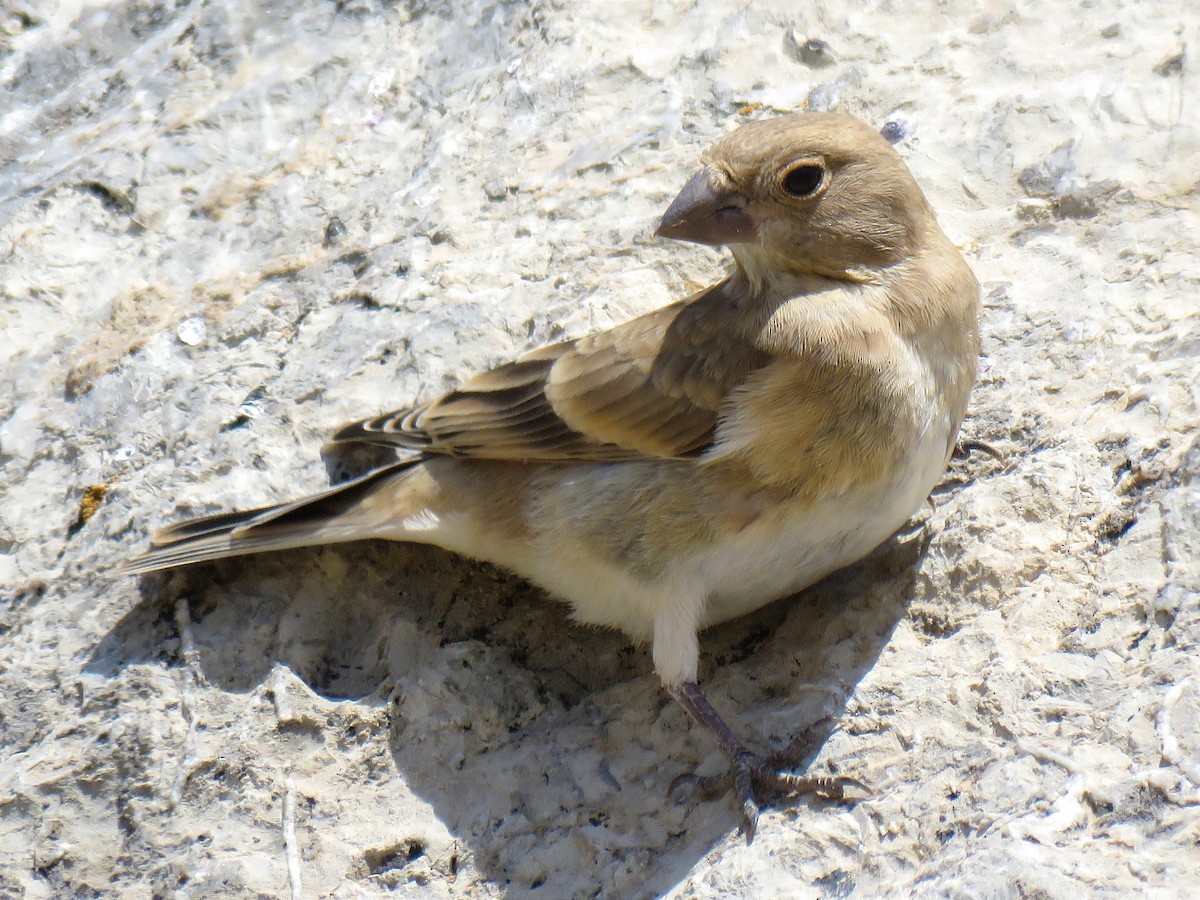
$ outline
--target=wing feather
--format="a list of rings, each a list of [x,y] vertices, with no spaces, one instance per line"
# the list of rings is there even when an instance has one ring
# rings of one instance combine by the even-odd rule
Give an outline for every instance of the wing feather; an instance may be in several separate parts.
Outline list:
[[[475,377],[456,390],[431,403],[350,424],[335,434],[333,442],[363,442],[440,454],[490,459],[619,461],[696,456],[711,445],[727,397],[753,371],[769,362],[769,355],[758,346],[726,281],[688,299],[601,333],[539,349]]]

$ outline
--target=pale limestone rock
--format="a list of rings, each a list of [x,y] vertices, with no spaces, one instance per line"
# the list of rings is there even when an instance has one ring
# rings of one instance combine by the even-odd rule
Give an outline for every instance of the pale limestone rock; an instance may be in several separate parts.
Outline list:
[[[1200,613],[1200,354],[1196,78],[1183,47],[1200,37],[1187,4],[1106,0],[1054,12],[1027,0],[979,13],[977,5],[729,3],[194,3],[46,1],[8,5],[0,22],[0,789],[0,894],[30,897],[951,896],[1187,896],[1200,876]],[[645,652],[612,635],[569,626],[559,606],[506,575],[418,547],[373,545],[296,552],[138,581],[109,573],[158,524],[181,515],[278,501],[326,484],[319,444],[342,421],[449,389],[462,376],[536,345],[620,321],[706,284],[721,271],[717,253],[654,240],[653,225],[707,143],[744,119],[807,105],[856,113],[889,131],[985,286],[985,362],[967,431],[1009,454],[1007,469],[980,455],[954,468],[961,485],[938,493],[928,528],[811,590],[704,637],[708,694],[743,730],[778,748],[825,716],[841,725],[815,748],[814,770],[851,773],[872,789],[856,807],[806,803],[765,813],[754,846],[741,845],[732,804],[666,797],[675,774],[721,770],[717,749],[661,696]]]

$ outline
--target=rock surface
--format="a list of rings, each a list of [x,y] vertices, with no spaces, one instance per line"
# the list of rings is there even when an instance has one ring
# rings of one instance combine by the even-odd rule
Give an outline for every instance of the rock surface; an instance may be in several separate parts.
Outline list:
[[[1197,11],[1187,2],[1096,0],[1049,19],[1044,4],[909,3],[812,7],[792,2],[455,3],[16,0],[0,12],[0,896],[34,897],[643,897],[1188,895],[1200,877],[1200,239]],[[326,485],[320,442],[338,423],[449,389],[459,377],[551,340],[621,321],[711,281],[723,266],[719,253],[655,240],[652,227],[705,145],[741,121],[797,108],[842,109],[887,128],[985,287],[985,358],[966,433],[1005,452],[1006,466],[978,453],[956,465],[925,526],[813,589],[705,636],[708,695],[748,734],[777,749],[818,723],[812,770],[847,772],[871,787],[857,806],[807,802],[766,812],[752,847],[739,841],[732,802],[666,795],[675,774],[720,769],[720,753],[660,694],[645,650],[570,624],[558,604],[501,572],[416,546],[367,544],[266,556],[140,580],[110,574],[156,525],[185,515],[272,502]]]

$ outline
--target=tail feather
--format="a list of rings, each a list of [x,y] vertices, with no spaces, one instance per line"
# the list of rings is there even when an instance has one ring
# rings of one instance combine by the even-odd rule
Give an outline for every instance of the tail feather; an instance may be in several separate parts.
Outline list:
[[[214,514],[169,525],[153,535],[150,549],[127,560],[117,571],[121,574],[141,574],[200,562],[263,552],[347,541],[368,537],[360,520],[345,514],[355,509],[363,499],[397,475],[412,467],[416,461],[410,459],[386,466],[312,496],[282,504],[245,511]]]
[[[151,540],[153,547],[166,546],[215,534],[228,534],[240,528],[252,526],[257,518],[278,512],[284,504],[278,504],[254,509],[208,515],[171,524],[156,531]]]

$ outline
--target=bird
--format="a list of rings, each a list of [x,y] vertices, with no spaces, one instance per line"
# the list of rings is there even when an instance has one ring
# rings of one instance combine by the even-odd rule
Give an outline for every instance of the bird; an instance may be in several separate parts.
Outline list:
[[[698,682],[699,632],[792,594],[861,559],[906,524],[941,479],[955,445],[978,370],[980,285],[897,151],[867,123],[842,113],[793,113],[745,123],[715,141],[662,217],[655,234],[663,238],[728,249],[731,258],[724,279],[688,297],[601,332],[533,350],[468,380],[438,399],[346,425],[332,435],[332,445],[375,444],[396,452],[393,462],[312,496],[264,508],[211,515],[164,527],[122,570],[137,574],[239,555],[365,539],[428,543],[511,570],[568,603],[577,622],[614,628],[651,647],[654,670],[668,694],[723,747],[746,841],[753,841],[762,805],[781,792],[842,798],[847,779],[798,775],[750,749],[709,702]]]

